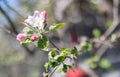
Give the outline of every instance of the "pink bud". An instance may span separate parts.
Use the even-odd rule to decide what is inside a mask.
[[[37,40],[38,37],[36,35],[32,35],[30,38],[32,42],[33,40],[33,42]]]
[[[26,38],[26,34],[20,33],[18,34],[16,39],[19,41],[24,41]]]
[[[46,19],[47,15],[47,12],[46,11],[42,11],[40,14]]]

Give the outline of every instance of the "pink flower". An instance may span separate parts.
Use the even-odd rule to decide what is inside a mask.
[[[26,38],[26,34],[20,33],[18,34],[16,39],[19,41],[24,41]]]
[[[44,26],[46,23],[46,19],[47,15],[46,11],[43,11],[39,14],[41,14],[41,17],[42,15],[44,19],[43,22]]]
[[[28,16],[27,20],[26,18],[24,22],[27,24],[28,24],[34,27],[38,27],[40,30],[44,29],[44,27],[46,23],[46,19],[47,15],[46,11],[42,11],[41,14],[39,11],[35,11],[33,16]]]
[[[32,35],[30,38],[30,40],[34,42],[35,41],[39,38],[35,35]]]

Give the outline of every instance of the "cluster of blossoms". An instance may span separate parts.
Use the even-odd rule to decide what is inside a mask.
[[[37,33],[39,32],[39,34],[43,29],[44,31],[44,28],[46,24],[46,18],[47,14],[46,11],[38,12],[40,11],[35,11],[33,16],[28,16],[27,20],[26,18],[24,22],[24,23],[28,26],[24,28],[23,33],[20,33],[18,34],[16,39],[21,42],[24,42],[26,41],[29,42],[27,41],[32,42],[37,41],[37,40],[39,36]],[[37,30],[38,32],[36,32]]]

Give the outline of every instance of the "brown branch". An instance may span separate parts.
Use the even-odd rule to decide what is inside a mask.
[[[113,0],[113,22],[111,26],[105,33],[103,36],[104,38],[104,40],[108,40],[110,35],[111,35],[117,26],[118,26],[119,22],[119,16],[118,12],[119,8],[118,10],[119,6],[119,0]],[[104,53],[105,53],[108,48],[108,46],[102,45],[98,50],[96,53],[96,55],[100,57],[101,58]]]
[[[53,41],[49,39],[50,43],[58,50],[61,50],[52,42]]]
[[[16,34],[18,34],[17,30],[16,30],[15,26],[8,15],[7,14],[0,5],[0,10],[5,17],[8,21],[11,27],[12,31]]]
[[[17,35],[18,33],[15,27],[15,24],[12,21],[11,19],[5,11],[3,10],[3,8],[0,6],[0,10],[2,14],[4,15],[8,22],[8,21],[12,30],[12,31],[9,30],[7,31],[7,30],[4,29],[5,32],[9,33],[9,32],[15,35]],[[27,46],[23,46],[24,49],[31,55],[33,55],[36,52],[34,51],[35,49],[34,50],[30,50]],[[10,31],[8,32],[8,31]]]
[[[18,15],[24,19],[24,15],[23,17],[20,13],[10,6],[6,0],[3,0],[4,4],[11,10],[13,11]]]

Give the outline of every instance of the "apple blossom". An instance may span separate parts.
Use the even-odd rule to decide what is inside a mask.
[[[24,41],[26,38],[26,34],[20,33],[18,34],[16,39],[19,41]]]
[[[35,11],[33,16],[28,16],[27,20],[26,18],[24,22],[27,24],[32,26],[33,27],[37,27],[41,30],[45,28],[44,27],[46,23],[46,18],[47,14],[46,11],[42,11],[41,14],[39,11]]]
[[[35,35],[32,35],[30,38],[30,40],[34,42],[35,41],[39,38]]]

